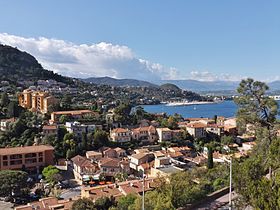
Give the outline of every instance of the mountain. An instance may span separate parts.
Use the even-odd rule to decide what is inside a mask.
[[[30,81],[35,82],[38,80],[43,79],[41,80],[51,79],[68,84],[73,84],[73,79],[59,75],[51,71],[44,69],[35,58],[31,55],[25,52],[21,51],[16,48],[9,46],[0,44],[0,80],[3,81],[3,80],[8,81],[12,84],[17,85],[21,81]]]
[[[109,77],[90,77],[92,78],[82,79],[82,80],[88,83],[91,83],[99,85],[104,85],[117,86],[122,87],[120,86],[125,86],[142,87],[158,87],[158,86],[149,82],[133,79],[117,79]]]
[[[239,82],[219,81],[209,81],[211,82],[192,80],[163,80],[158,82],[160,83],[158,84],[170,83],[174,84],[180,88],[183,89],[194,91],[219,91],[236,90],[239,84]]]
[[[279,92],[280,88],[280,80],[276,80],[278,81],[275,81],[268,83],[268,85],[270,88],[270,90],[274,91],[278,90]]]
[[[160,88],[166,91],[168,91],[181,92],[181,89],[177,86],[173,84],[169,83],[168,83],[161,85]]]

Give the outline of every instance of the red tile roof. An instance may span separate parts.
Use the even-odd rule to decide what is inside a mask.
[[[18,154],[33,153],[42,152],[50,150],[54,150],[54,147],[46,145],[37,145],[35,146],[30,146],[18,147],[0,148],[0,155],[9,155]]]

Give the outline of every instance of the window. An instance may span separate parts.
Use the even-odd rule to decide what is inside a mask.
[[[18,165],[22,164],[22,160],[12,160],[11,162],[10,160],[10,165]]]
[[[20,154],[14,154],[16,155],[12,155],[11,154],[10,159],[21,159],[22,157],[22,155]]]
[[[6,162],[5,160],[3,163],[3,166],[7,166],[8,164],[7,160]]]
[[[3,155],[3,160],[7,160],[8,159],[6,155],[4,157]]]
[[[25,158],[29,158],[36,157],[36,153],[27,153],[29,154],[25,154]]]
[[[41,156],[39,159],[39,162],[43,162],[43,158]]]
[[[41,151],[39,154],[39,157],[43,157],[43,153]]]

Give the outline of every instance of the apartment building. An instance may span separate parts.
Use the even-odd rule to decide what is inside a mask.
[[[45,114],[49,112],[50,110],[50,106],[55,104],[59,102],[58,101],[55,97],[51,96],[48,92],[37,91],[29,90],[31,89],[27,89],[18,95],[18,97],[19,105],[34,112],[37,112]]]
[[[29,172],[35,173],[39,173],[42,168],[49,165],[53,165],[54,163],[54,149],[52,146],[44,145],[40,145],[36,146],[17,147],[9,148],[1,148],[0,151],[0,170],[21,170],[23,169]]]
[[[110,131],[110,138],[112,141],[120,143],[127,142],[131,141],[131,132],[127,129],[121,128],[117,128]]]

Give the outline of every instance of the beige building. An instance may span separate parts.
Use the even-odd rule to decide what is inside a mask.
[[[50,112],[50,106],[58,103],[58,101],[55,97],[51,96],[48,92],[36,91],[34,91],[27,89],[18,95],[18,97],[19,105],[34,112],[37,112],[45,114],[49,112]]]
[[[60,117],[64,115],[65,116],[67,116],[73,119],[74,120],[76,120],[88,117],[92,117],[97,115],[97,113],[90,110],[74,110],[70,111],[62,111],[52,112],[51,114],[51,118],[50,123],[54,123],[58,122]]]
[[[159,140],[158,140],[159,142],[166,141],[170,141],[172,138],[172,130],[171,130],[168,128],[158,128],[156,129],[158,136]]]
[[[121,128],[117,128],[110,131],[110,139],[115,142],[122,143],[131,141],[131,132],[127,129]]]
[[[132,130],[132,135],[133,139],[138,140],[151,142],[152,143],[158,139],[157,132],[156,133],[156,128],[153,126],[146,126],[144,127],[140,127]]]

